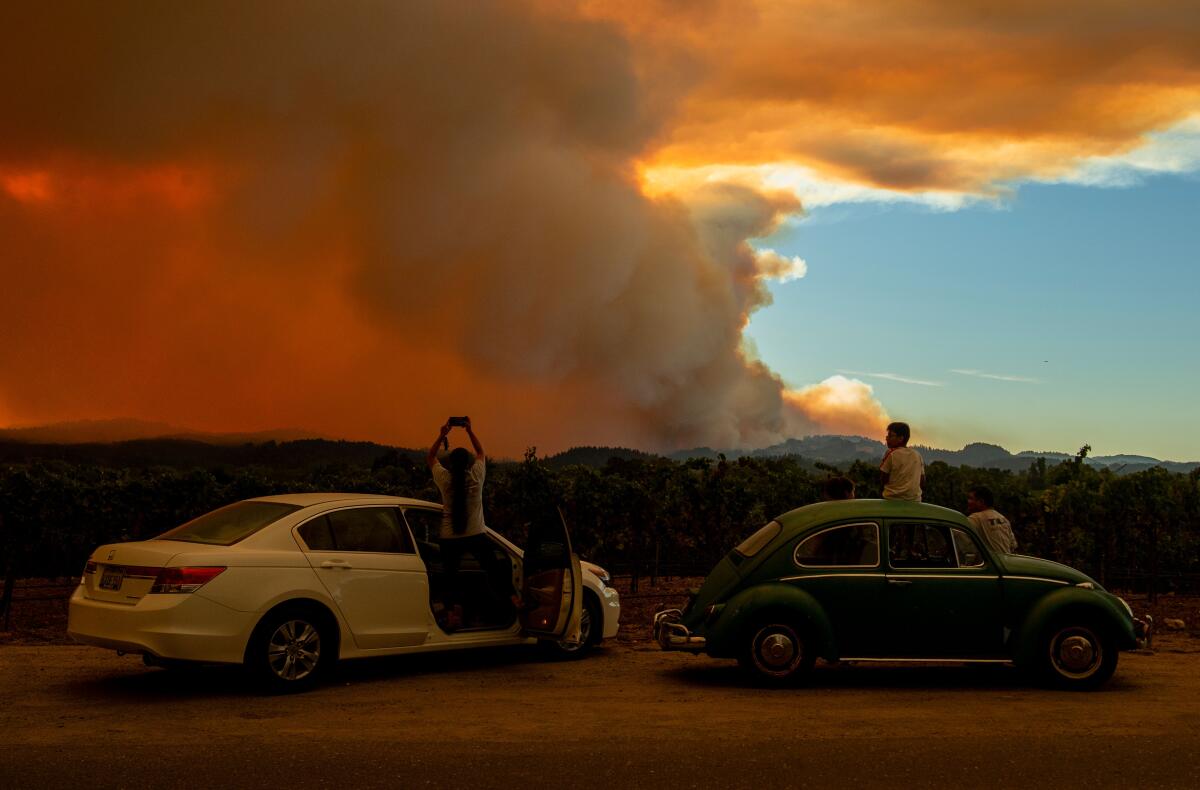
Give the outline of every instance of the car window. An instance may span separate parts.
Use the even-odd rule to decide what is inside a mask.
[[[782,528],[778,521],[771,521],[751,535],[733,550],[745,557],[752,557],[779,534]]]
[[[964,530],[957,528],[951,528],[960,567],[980,567],[984,565],[983,555],[973,537]]]
[[[203,515],[160,535],[156,539],[182,541],[215,545],[232,545],[288,514],[299,510],[300,506],[271,502],[244,501],[228,505]]]
[[[305,523],[298,528],[298,533],[310,551],[331,551],[336,550],[327,516],[321,515]]]
[[[874,523],[857,523],[839,526],[821,531],[804,539],[796,548],[794,556],[796,564],[802,567],[876,567],[879,562],[879,527]]]
[[[365,507],[333,511],[327,515],[336,550],[382,553],[416,553],[406,526],[400,521],[398,509],[391,507]]]
[[[404,511],[404,515],[416,539],[421,542],[433,542],[437,540],[442,517],[442,511],[423,508],[409,508]]]
[[[941,525],[922,523],[899,523],[890,525],[889,550],[890,563],[893,568],[939,568],[956,567],[957,563],[954,548],[947,528]]]

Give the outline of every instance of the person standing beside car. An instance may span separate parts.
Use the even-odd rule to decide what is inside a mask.
[[[976,527],[991,549],[999,553],[1010,554],[1016,553],[1017,543],[1009,521],[993,508],[994,498],[990,488],[980,485],[969,489],[967,501],[968,518]]]
[[[482,497],[486,468],[485,454],[481,442],[474,432],[469,417],[451,418],[441,428],[438,436],[427,454],[427,461],[442,499],[443,512],[438,535],[441,561],[446,582],[446,615],[444,624],[450,631],[462,626],[463,598],[458,573],[462,557],[466,553],[472,554],[494,585],[497,571],[495,551],[484,530],[483,505]],[[438,448],[448,445],[447,435],[455,427],[465,428],[473,448],[473,454],[465,448],[456,448],[446,456],[447,467],[438,460]]]

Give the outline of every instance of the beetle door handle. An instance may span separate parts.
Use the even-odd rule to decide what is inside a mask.
[[[904,587],[911,586],[912,583],[911,580],[897,579],[888,579],[888,584],[892,586],[900,587]]]
[[[321,568],[334,569],[350,569],[353,567],[344,560],[326,560],[321,563]]]

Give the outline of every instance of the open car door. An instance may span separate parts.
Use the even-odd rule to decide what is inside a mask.
[[[582,580],[579,558],[573,553],[564,518],[560,508],[557,519],[549,518],[531,524],[523,561],[523,604],[520,614],[521,627],[526,635],[555,640],[578,641],[582,599]]]

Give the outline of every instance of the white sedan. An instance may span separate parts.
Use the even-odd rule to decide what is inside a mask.
[[[274,690],[300,690],[316,682],[338,659],[538,642],[562,657],[576,657],[617,632],[620,604],[606,571],[574,556],[564,523],[532,524],[526,552],[488,529],[496,556],[491,577],[470,554],[463,557],[451,591],[441,567],[435,536],[442,510],[439,504],[398,497],[333,493],[271,496],[234,503],[197,518],[151,540],[103,545],[93,553],[69,605],[68,634],[79,642],[143,655],[148,663],[203,662],[243,664]],[[496,579],[496,568],[511,567],[509,578]]]

